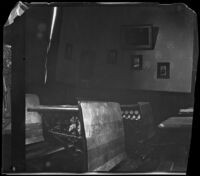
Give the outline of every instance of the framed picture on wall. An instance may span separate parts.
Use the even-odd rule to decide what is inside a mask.
[[[132,55],[130,56],[131,60],[131,70],[142,70],[143,61],[142,57],[143,59],[142,55]]]
[[[120,34],[121,46],[124,49],[152,49],[153,47],[153,40],[152,25],[136,25],[138,26],[132,25],[125,25],[121,26]]]
[[[157,63],[157,78],[160,79],[169,79],[170,77],[170,63],[168,62],[159,62],[161,63]]]

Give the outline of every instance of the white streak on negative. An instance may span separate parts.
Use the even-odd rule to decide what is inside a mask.
[[[47,58],[51,43],[51,41],[53,33],[55,22],[56,17],[57,13],[57,7],[55,7],[54,6],[52,19],[51,28],[49,40],[49,44],[47,48],[47,54],[45,64],[45,83],[46,85],[47,77],[47,62],[48,58]]]

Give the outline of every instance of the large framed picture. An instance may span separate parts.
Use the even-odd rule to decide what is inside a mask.
[[[132,25],[125,25],[121,26],[120,36],[121,44],[122,49],[151,49],[153,48],[152,29],[152,25],[136,25],[138,26]]]

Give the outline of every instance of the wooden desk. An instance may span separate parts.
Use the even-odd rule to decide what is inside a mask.
[[[175,117],[171,117],[167,119],[158,125],[158,126],[160,129],[165,128],[190,128],[192,127],[192,123],[193,117],[191,116],[186,117],[174,116]]]

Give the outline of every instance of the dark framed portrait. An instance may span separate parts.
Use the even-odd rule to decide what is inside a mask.
[[[152,49],[153,45],[152,25],[122,25],[121,28],[120,33],[121,47],[124,49]]]
[[[157,78],[160,79],[169,79],[170,77],[170,63],[168,62],[159,62],[161,63],[157,63]]]
[[[131,70],[142,70],[143,60],[143,59],[142,55],[132,55],[130,56],[131,60]]]

